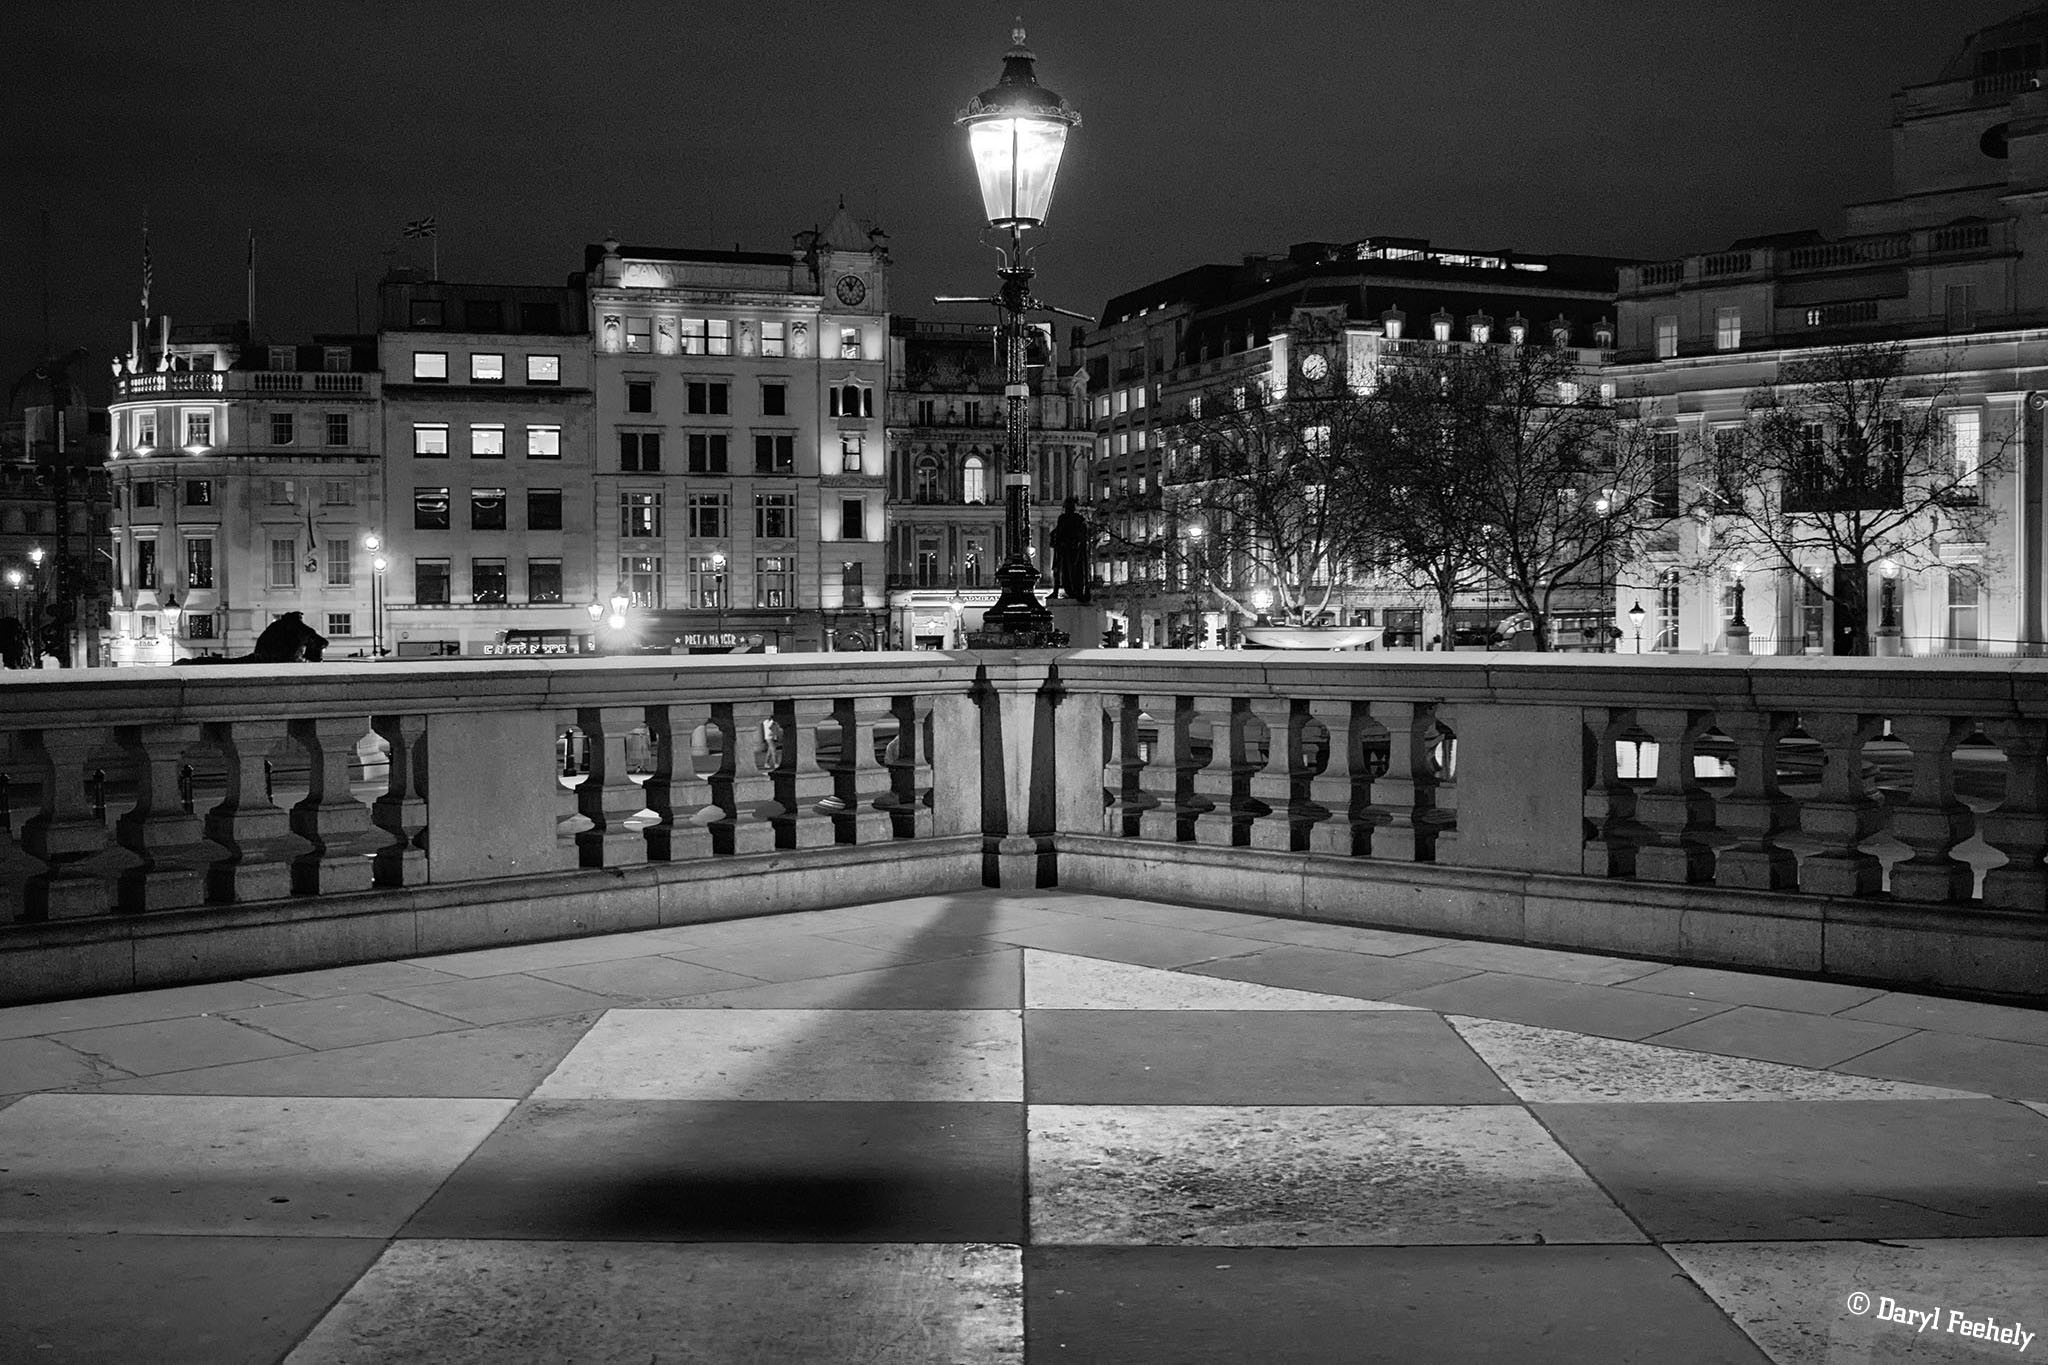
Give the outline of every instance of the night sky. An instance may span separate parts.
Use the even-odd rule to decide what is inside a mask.
[[[894,312],[934,316],[931,294],[992,291],[994,255],[978,245],[978,203],[955,111],[998,76],[1015,5],[966,0],[823,5],[754,0],[230,3],[53,0],[9,7],[0,320],[0,381],[10,385],[44,353],[44,279],[53,348],[89,347],[100,384],[138,309],[145,207],[156,266],[153,311],[192,321],[241,317],[246,233],[258,235],[258,333],[280,339],[355,328],[388,262],[427,264],[426,243],[399,239],[407,219],[436,216],[444,279],[558,283],[609,230],[628,242],[780,251],[838,201],[892,234]],[[2025,8],[2024,0],[1550,0],[1265,0],[1032,0],[1024,8],[1041,80],[1081,110],[1039,256],[1039,292],[1049,301],[1094,314],[1108,297],[1192,265],[1308,241],[1390,233],[1468,247],[1668,257],[1763,232],[1837,227],[1841,203],[1887,195],[1889,93],[1934,77],[1970,31]]]

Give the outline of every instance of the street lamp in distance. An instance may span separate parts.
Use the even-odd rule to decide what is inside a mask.
[[[1745,579],[1748,567],[1744,561],[1737,560],[1730,563],[1729,568],[1733,586],[1733,606],[1732,617],[1725,631],[1726,653],[1733,655],[1746,655],[1750,653],[1750,634],[1744,616]]]
[[[169,661],[174,664],[178,661],[178,641],[184,609],[183,610],[174,591],[166,594],[161,610],[164,620],[165,632],[169,653]]]
[[[371,616],[373,644],[371,653],[373,658],[381,658],[385,654],[383,616],[385,574],[391,564],[380,535],[374,532],[367,532],[363,537],[364,546],[371,556],[370,563],[373,573],[372,579]]]
[[[1898,606],[1898,580],[1901,567],[1896,560],[1886,557],[1878,564],[1881,576],[1880,617],[1874,653],[1879,656],[1894,657],[1903,653]]]
[[[1627,613],[1631,620],[1634,631],[1635,641],[1635,652],[1639,655],[1642,651],[1642,637],[1643,621],[1646,614],[1639,598]]]

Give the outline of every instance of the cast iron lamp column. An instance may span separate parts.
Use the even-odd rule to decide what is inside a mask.
[[[166,595],[162,607],[168,651],[168,661],[174,665],[178,660],[178,642],[184,609],[179,603],[175,591]]]
[[[1881,575],[1880,617],[1874,651],[1877,656],[1896,657],[1903,653],[1900,622],[1898,612],[1898,579],[1901,566],[1894,560],[1888,557],[1881,561],[1879,567]]]
[[[1018,26],[998,84],[978,94],[955,121],[967,129],[989,227],[1010,231],[998,270],[999,290],[993,301],[1002,313],[1001,333],[1006,353],[1005,378],[1007,456],[1004,475],[1006,555],[994,575],[1002,591],[997,602],[984,613],[982,629],[969,635],[969,648],[1059,647],[1068,644],[1065,634],[1054,629],[1050,611],[1033,593],[1039,573],[1030,556],[1030,477],[1027,447],[1029,385],[1026,378],[1024,313],[1035,310],[1083,317],[1036,301],[1030,288],[1034,273],[1022,233],[1044,223],[1068,131],[1080,122],[1079,115],[1057,95],[1036,83],[1035,58]],[[940,302],[984,301],[947,297]]]
[[[1631,620],[1634,629],[1635,643],[1635,651],[1639,656],[1642,652],[1642,635],[1643,621],[1646,613],[1639,598],[1627,613]]]
[[[1731,655],[1750,655],[1750,632],[1744,617],[1744,603],[1746,564],[1739,560],[1730,564],[1729,569],[1733,582],[1733,615],[1725,633],[1726,652]]]

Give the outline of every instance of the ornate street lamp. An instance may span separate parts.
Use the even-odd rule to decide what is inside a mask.
[[[165,624],[165,631],[171,662],[177,662],[177,642],[184,610],[179,603],[175,592],[169,592],[165,597],[161,609]]]
[[[1887,557],[1879,565],[1881,576],[1880,616],[1875,653],[1880,656],[1897,656],[1903,652],[1898,607],[1898,581],[1900,566],[1894,559]]]
[[[1273,595],[1270,589],[1261,586],[1254,589],[1250,596],[1251,603],[1255,612],[1254,627],[1262,627],[1271,625],[1268,613],[1273,603]]]
[[[1745,578],[1748,566],[1742,560],[1735,560],[1729,566],[1733,587],[1732,618],[1725,632],[1726,652],[1732,655],[1748,655],[1750,651],[1750,633],[1744,617]]]
[[[367,532],[363,537],[364,546],[371,553],[370,564],[373,571],[371,605],[371,618],[373,642],[372,658],[380,658],[385,654],[383,617],[385,575],[390,565],[390,560],[384,551],[381,536],[374,532]]]
[[[993,302],[1002,312],[1001,328],[1006,364],[1005,559],[994,575],[1002,590],[998,601],[985,612],[982,629],[970,636],[969,647],[1057,647],[1067,644],[1066,636],[1053,628],[1050,611],[1033,594],[1039,572],[1031,561],[1027,437],[1029,387],[1026,378],[1024,313],[1041,310],[1091,321],[1087,316],[1048,306],[1031,296],[1032,269],[1022,235],[1045,222],[1068,131],[1080,123],[1079,115],[1057,94],[1038,85],[1022,25],[1015,29],[999,82],[977,95],[955,121],[967,130],[988,225],[1010,233],[998,271],[1000,289],[992,300],[952,297],[939,302]]]
[[[1639,598],[1627,613],[1631,620],[1634,630],[1636,651],[1639,655],[1642,651],[1642,635],[1643,621],[1646,613]]]

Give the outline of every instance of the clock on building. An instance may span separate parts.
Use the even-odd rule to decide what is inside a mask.
[[[1314,381],[1323,379],[1328,371],[1328,360],[1320,353],[1312,353],[1302,358],[1301,371],[1305,378]]]
[[[867,292],[867,287],[863,279],[857,275],[841,275],[836,282],[835,291],[837,297],[842,304],[851,307],[859,306],[865,299]]]

